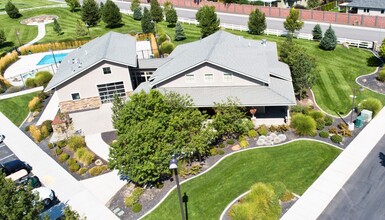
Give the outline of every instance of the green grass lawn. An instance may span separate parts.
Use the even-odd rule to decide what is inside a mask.
[[[255,149],[235,154],[227,158],[207,173],[181,185],[181,189],[182,195],[185,191],[189,198],[188,207],[189,219],[218,219],[222,212],[229,203],[241,194],[247,191],[256,182],[266,182],[280,181],[284,183],[288,189],[297,194],[302,195],[306,189],[310,186],[338,155],[341,151],[328,145],[317,142],[307,141],[296,141],[279,147]],[[180,212],[176,190],[174,190],[159,207],[147,217],[144,219],[180,219]]]
[[[20,96],[19,96],[12,98],[1,100],[0,101],[0,112],[1,112],[13,122],[16,126],[20,126],[21,124],[27,116],[29,112],[28,105],[29,101],[38,93],[32,93]]]
[[[65,2],[61,3],[60,2],[56,2],[45,0],[12,0],[12,2],[20,11],[20,9],[24,9],[36,7],[43,6],[52,5],[65,4]],[[0,12],[3,11],[5,11],[5,5],[7,4],[8,0],[0,0]]]

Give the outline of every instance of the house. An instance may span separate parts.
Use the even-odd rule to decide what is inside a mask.
[[[350,10],[351,12],[364,15],[381,16],[385,16],[385,1],[383,0],[351,0],[346,3],[344,3]]]
[[[127,98],[133,91],[137,92],[143,90],[157,89],[163,92],[172,91],[191,96],[196,107],[203,108],[212,108],[215,102],[225,101],[229,96],[238,98],[242,106],[250,108],[256,108],[258,117],[277,118],[283,123],[283,119],[288,116],[288,107],[296,104],[289,67],[285,64],[278,61],[277,48],[276,44],[272,42],[249,40],[223,31],[218,32],[198,41],[178,46],[167,58],[151,59],[138,59],[136,52],[136,39],[128,35],[111,32],[95,39],[68,54],[62,62],[45,91],[55,90],[59,100],[60,111],[69,113],[74,120],[82,120],[82,124],[93,121],[101,120],[101,114],[106,120],[102,123],[105,129],[112,129],[111,116],[111,102],[114,94]]]

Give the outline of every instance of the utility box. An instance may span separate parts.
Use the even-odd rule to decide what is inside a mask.
[[[364,110],[361,111],[361,116],[363,117],[364,121],[365,122],[369,122],[372,118],[372,111],[364,109]]]
[[[363,126],[364,118],[362,116],[358,116],[355,122],[355,127],[360,128]]]

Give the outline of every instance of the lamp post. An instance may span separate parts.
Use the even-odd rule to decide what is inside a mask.
[[[49,50],[51,52],[54,59],[55,64],[56,68],[58,68],[55,56],[53,51],[50,47]]]
[[[16,35],[19,43],[19,46],[21,46],[21,42],[19,37],[20,33],[17,29],[16,31]]]
[[[354,102],[356,98],[356,87],[353,88],[352,103],[352,108],[351,113],[349,126],[349,130],[354,130],[353,118],[354,110]],[[360,91],[361,93],[364,89],[364,87],[360,86]]]
[[[184,215],[182,199],[180,188],[178,176],[177,170],[178,166],[177,164],[178,162],[174,155],[170,161],[169,166],[170,164],[169,169],[172,171],[174,171],[175,177],[178,193],[180,209],[182,218],[182,220],[185,220],[185,215]]]

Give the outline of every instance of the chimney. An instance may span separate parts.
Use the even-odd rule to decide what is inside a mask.
[[[266,46],[266,39],[262,39],[261,45],[262,44],[264,46]]]

